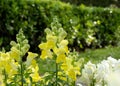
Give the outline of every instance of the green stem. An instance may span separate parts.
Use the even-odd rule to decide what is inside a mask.
[[[73,86],[75,86],[75,81],[73,81]]]
[[[23,63],[21,59],[21,86],[23,86],[23,79],[24,81],[23,76],[24,71],[23,67]]]
[[[67,80],[66,84],[69,86],[69,82],[68,84],[69,80],[67,76],[66,75]]]
[[[58,75],[58,64],[56,62],[56,86],[57,86],[57,85],[58,81],[57,83]]]
[[[4,69],[3,73],[4,71],[5,81],[4,79],[5,86],[7,86],[7,75],[5,69]]]
[[[16,74],[14,78],[15,86],[17,86],[17,81],[16,83],[17,79],[17,75]]]
[[[104,79],[102,82],[102,86],[106,85],[105,84]]]
[[[95,80],[93,78],[92,81],[91,86],[95,86]]]

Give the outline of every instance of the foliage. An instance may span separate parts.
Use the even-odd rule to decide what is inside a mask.
[[[77,6],[72,5],[70,4],[66,4],[59,1],[53,0],[31,0],[33,1],[27,0],[0,0],[0,41],[1,51],[4,45],[6,50],[9,50],[9,44],[10,40],[15,40],[15,36],[20,28],[22,28],[28,40],[32,40],[29,43],[31,47],[30,50],[32,51],[39,52],[39,50],[37,47],[39,43],[45,39],[44,29],[47,27],[50,27],[50,23],[52,22],[54,17],[56,16],[64,29],[67,33],[68,33],[66,38],[68,39],[69,43],[69,47],[74,48],[78,50],[83,50],[87,48],[97,48],[104,47],[108,45],[117,45],[118,41],[115,34],[117,31],[119,27],[120,19],[120,13],[119,9],[94,7],[87,7],[83,5]]]
[[[71,3],[71,4],[79,5],[79,4],[84,4],[88,6],[97,6],[97,7],[120,7],[119,3],[120,3],[120,1],[119,0],[106,0],[105,3],[104,0],[97,0],[97,1],[96,0],[59,0],[64,2]],[[104,3],[103,2],[104,2]]]

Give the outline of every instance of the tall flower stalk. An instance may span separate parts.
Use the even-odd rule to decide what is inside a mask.
[[[18,86],[18,85],[22,86],[31,85],[35,85],[35,81],[36,83],[38,82],[42,79],[41,78],[38,73],[39,69],[38,65],[35,59],[38,55],[38,54],[30,52],[28,52],[28,51],[30,47],[28,43],[28,41],[25,37],[21,28],[20,30],[16,37],[17,41],[18,42],[12,41],[11,42],[11,50],[8,52],[0,52],[0,75],[4,75],[5,77],[4,76],[4,81],[5,86],[8,86],[6,85],[14,86],[12,85]],[[3,82],[3,81],[0,81],[0,83]],[[2,85],[0,84],[2,86],[4,86],[4,85]],[[32,80],[33,82],[30,81]],[[26,55],[27,54],[29,55]]]
[[[44,42],[40,44],[39,43],[39,47],[41,50],[41,54],[40,58],[44,60],[46,59],[46,60],[48,59],[55,60],[55,66],[56,64],[55,69],[56,69],[55,74],[55,79],[53,80],[57,80],[55,82],[56,86],[58,86],[58,82],[59,84],[61,80],[65,81],[65,82],[67,81],[67,77],[71,80],[68,80],[73,82],[77,79],[76,78],[77,73],[78,75],[80,74],[80,70],[79,65],[74,65],[74,63],[73,59],[68,57],[69,53],[68,46],[67,47],[68,43],[68,42],[69,41],[64,38],[68,35],[67,34],[64,30],[61,25],[58,21],[57,18],[54,18],[53,22],[51,24],[51,29],[47,28],[45,29],[46,35],[46,42]]]

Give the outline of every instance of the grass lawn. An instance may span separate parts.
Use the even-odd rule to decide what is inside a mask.
[[[106,47],[108,48],[97,49],[93,50],[89,49],[84,52],[81,52],[79,55],[81,59],[81,57],[85,58],[86,61],[90,60],[91,61],[95,63],[97,63],[104,59],[107,59],[107,57],[112,56],[113,58],[120,59],[120,47]]]

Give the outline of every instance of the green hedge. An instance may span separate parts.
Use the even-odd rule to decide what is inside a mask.
[[[77,5],[84,4],[88,6],[92,6],[103,7],[120,7],[120,3],[119,5],[120,1],[120,0],[59,0],[67,3],[69,3]]]
[[[68,32],[68,36],[67,37],[70,43],[71,48],[75,48],[78,50],[89,48],[95,48],[104,47],[110,45],[115,45],[119,42],[116,40],[118,36],[114,35],[119,31],[116,30],[119,30],[120,18],[120,11],[119,9],[101,8],[91,7],[87,7],[83,5],[77,6],[75,6],[68,4],[63,3],[59,1],[49,0],[0,0],[0,48],[2,49],[3,45],[8,51],[9,47],[9,43],[11,40],[15,40],[15,36],[18,32],[20,28],[22,28],[29,41],[29,43],[31,46],[31,51],[38,51],[37,47],[39,43],[43,40],[44,40],[44,30],[46,27],[50,27],[51,22],[52,22],[54,17],[57,17],[63,28]]]

